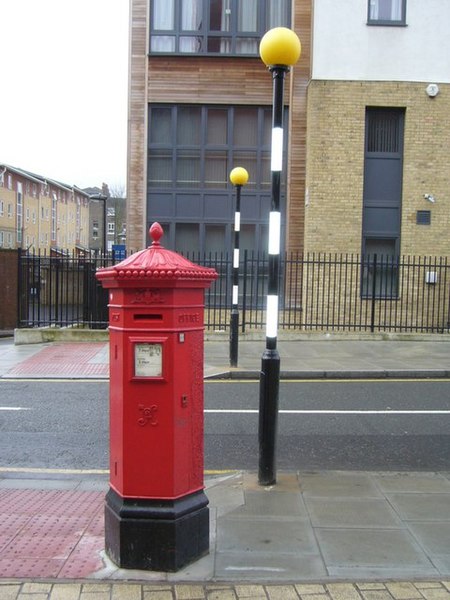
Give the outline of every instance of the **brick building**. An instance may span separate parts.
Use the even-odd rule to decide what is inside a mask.
[[[78,188],[8,165],[0,164],[0,248],[14,249],[18,248],[48,251],[57,249],[67,251],[88,248],[89,195]]]
[[[138,248],[147,243],[148,226],[156,219],[163,224],[166,234],[164,243],[178,250],[222,251],[231,249],[234,215],[234,190],[228,180],[229,172],[236,166],[244,166],[251,176],[242,196],[241,248],[267,249],[267,225],[270,197],[270,149],[272,86],[271,76],[259,58],[259,40],[269,28],[280,25],[294,27],[302,41],[302,59],[286,79],[286,100],[291,146],[289,169],[283,192],[283,232],[287,248],[301,248],[303,241],[303,205],[305,172],[306,92],[310,74],[310,2],[282,0],[229,0],[210,2],[198,0],[131,0],[131,36],[129,118],[129,160],[127,189],[128,207],[128,248]]]
[[[448,152],[450,132],[443,124],[450,109],[450,45],[445,29],[450,17],[450,5],[442,0],[349,0],[343,4],[328,0],[264,0],[205,2],[198,0],[132,0],[128,196],[128,246],[135,248],[145,244],[148,227],[154,219],[161,221],[166,228],[166,243],[179,250],[222,250],[231,248],[233,213],[233,190],[227,175],[234,166],[245,166],[251,177],[243,196],[243,247],[265,250],[270,183],[269,164],[270,141],[271,79],[257,54],[260,36],[272,26],[285,25],[297,31],[302,43],[302,57],[286,79],[287,145],[289,150],[283,199],[283,236],[285,250],[401,254],[450,254],[449,213],[446,207],[449,185]],[[385,129],[387,137],[378,136]]]
[[[418,0],[349,0],[343,4],[330,0],[315,0],[314,7],[312,78],[308,89],[307,126],[307,176],[304,242],[304,251],[379,254],[388,256],[415,255],[450,256],[450,212],[448,208],[450,184],[449,154],[450,130],[446,125],[450,108],[450,40],[447,34],[447,25],[450,20],[450,4],[443,1],[422,2]]]

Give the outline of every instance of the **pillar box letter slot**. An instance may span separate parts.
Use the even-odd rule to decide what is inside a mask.
[[[215,270],[196,265],[179,255],[164,248],[159,241],[163,233],[161,226],[155,222],[150,229],[152,245],[113,266],[97,270],[97,277],[109,292],[110,375],[110,485],[105,504],[105,546],[107,554],[121,568],[176,571],[209,552],[209,511],[203,483],[203,379],[204,291],[217,277]]]

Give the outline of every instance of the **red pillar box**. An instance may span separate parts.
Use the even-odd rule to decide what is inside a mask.
[[[204,291],[217,276],[216,270],[195,265],[183,257],[162,247],[159,242],[164,230],[156,222],[149,230],[153,241],[150,247],[131,256],[113,267],[100,269],[96,275],[105,288],[109,289],[110,368],[110,488],[106,496],[105,519],[105,549],[115,563],[124,568],[175,571],[209,552],[209,516],[208,501],[203,490],[203,373]]]

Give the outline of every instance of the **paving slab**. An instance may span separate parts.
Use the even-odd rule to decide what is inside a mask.
[[[394,493],[386,495],[399,515],[406,521],[450,521],[450,494],[411,493],[407,494]]]
[[[306,502],[313,526],[324,528],[370,528],[397,529],[406,527],[401,520],[391,507],[388,501],[384,499],[362,498],[323,498],[307,497]]]
[[[379,487],[385,492],[407,492],[444,493],[450,493],[450,480],[448,476],[439,473],[407,472],[391,472],[389,473],[379,473],[374,476],[374,480]]]
[[[249,552],[243,564],[242,553],[225,552],[217,551],[216,556],[215,573],[217,580],[250,581],[258,582],[279,581],[320,580],[327,577],[327,571],[321,557],[314,555],[302,555],[301,557],[288,553],[275,556],[273,552]]]
[[[401,568],[419,573],[437,576],[437,571],[409,532],[404,530],[335,529],[320,528],[315,531],[325,562],[331,568],[347,568],[354,567],[358,569],[375,569],[392,568],[394,564],[397,570]]]
[[[358,472],[322,471],[323,472],[305,473],[301,473],[300,480],[301,489],[305,497],[312,496],[320,496],[363,497],[382,497],[382,494],[369,474]]]
[[[443,558],[450,560],[450,522],[446,523],[438,522],[412,522],[407,525],[410,531],[423,548],[427,550],[431,556],[443,555]]]

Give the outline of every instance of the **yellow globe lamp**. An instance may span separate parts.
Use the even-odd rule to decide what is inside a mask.
[[[296,33],[290,29],[283,27],[277,27],[268,31],[261,40],[260,45],[260,56],[265,65],[269,67],[278,66],[293,66],[299,60],[301,53],[301,43]]]
[[[230,173],[230,180],[233,185],[237,186],[241,186],[245,185],[248,181],[249,175],[246,169],[242,167],[234,167]]]

